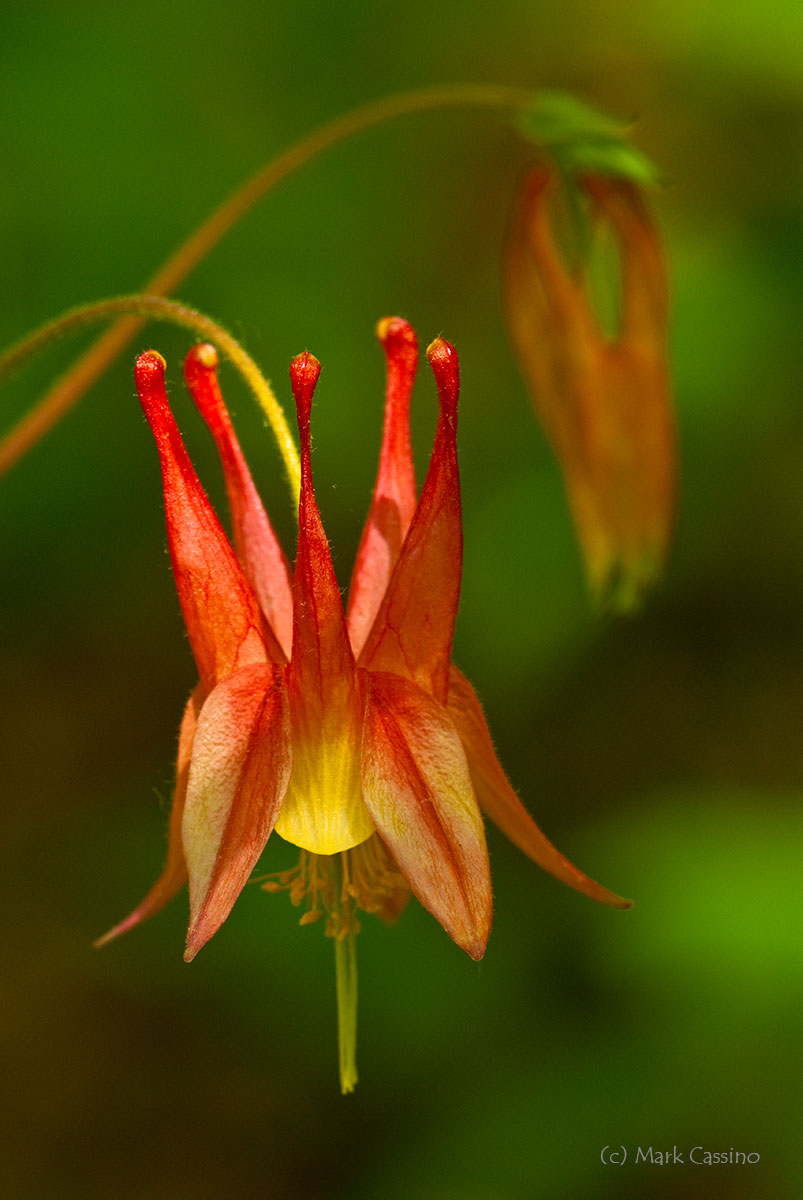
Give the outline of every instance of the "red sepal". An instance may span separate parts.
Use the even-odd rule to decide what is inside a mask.
[[[241,666],[271,658],[283,662],[283,654],[263,618],[257,601],[193,468],[169,406],[164,383],[164,360],[153,350],[142,354],[136,362],[136,383],[139,397],[156,441],[162,472],[168,539],[176,584],[192,650],[205,692],[210,693],[215,684]]]
[[[526,810],[511,786],[497,758],[480,704],[471,685],[456,668],[452,665],[447,710],[456,728],[464,747],[473,785],[481,808],[512,842],[535,862],[562,882],[591,898],[611,907],[623,909],[631,907],[632,902],[621,898],[585,875],[558,851],[541,831]]]

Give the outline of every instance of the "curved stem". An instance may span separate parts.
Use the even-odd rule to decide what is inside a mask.
[[[254,175],[202,224],[154,276],[145,290],[153,294],[172,291],[245,213],[272,187],[330,147],[361,131],[400,116],[428,110],[449,107],[477,107],[515,110],[532,102],[532,92],[522,89],[487,86],[457,85],[452,87],[435,88],[388,97],[372,102],[326,124],[271,161]]]
[[[147,320],[157,319],[180,325],[213,342],[238,370],[250,388],[267,418],[284,462],[293,504],[297,506],[300,486],[300,469],[298,452],[283,412],[269,384],[252,358],[230,334],[212,319],[182,303],[155,295],[135,295],[115,298],[80,307],[41,327],[0,356],[0,380],[31,356],[58,337],[93,322],[124,315],[94,346],[111,341],[109,335],[122,328],[128,338],[131,327],[138,328]],[[75,375],[75,369],[55,385],[54,392],[62,386],[65,379]],[[1,449],[7,454],[12,438],[8,438]],[[42,433],[50,426],[45,423]]]
[[[151,296],[160,296],[173,291],[250,207],[279,182],[322,152],[348,137],[396,117],[441,108],[473,107],[515,111],[527,106],[532,100],[532,93],[526,89],[478,85],[454,85],[401,94],[370,103],[323,126],[271,161],[251,178],[208,218],[150,279],[142,291]],[[143,321],[132,315],[117,322],[99,338],[0,443],[0,475],[29,450],[73,405],[98,378],[142,327]]]

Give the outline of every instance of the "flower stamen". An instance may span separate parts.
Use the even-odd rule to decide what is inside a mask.
[[[354,1091],[358,1078],[356,1064],[357,984],[356,934],[361,930],[357,918],[358,896],[371,898],[365,886],[366,868],[362,860],[357,867],[357,884],[352,879],[353,858],[349,861],[350,854],[361,860],[367,858],[362,847],[335,855],[322,855],[302,850],[295,868],[271,874],[261,882],[262,888],[270,893],[286,890],[294,907],[306,900],[308,906],[298,922],[303,926],[315,923],[326,914],[325,935],[333,939],[335,948],[339,1061],[341,1090],[344,1095]],[[392,878],[392,872],[386,870],[381,877],[384,888]],[[380,911],[380,906],[375,904],[369,911]],[[380,841],[374,835],[367,844]]]
[[[328,938],[343,939],[350,933],[358,933],[360,927],[356,917],[356,905],[349,889],[347,852],[335,856],[317,854],[302,849],[296,866],[281,872],[273,873],[260,882],[263,889],[271,894],[286,891],[292,904],[299,908],[306,901],[306,908],[299,921],[302,926],[315,923],[326,915],[325,933]],[[343,860],[340,880],[337,871],[338,857]]]
[[[354,900],[359,909],[379,916],[386,921],[397,920],[409,897],[409,886],[394,862],[381,839],[376,834],[365,842],[347,852],[350,875],[347,886],[349,894]]]

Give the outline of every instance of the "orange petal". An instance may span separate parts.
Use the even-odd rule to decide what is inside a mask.
[[[169,828],[167,860],[162,874],[138,906],[123,920],[94,942],[96,948],[104,945],[153,915],[170,901],[187,881],[187,873],[184,857],[181,832],[190,761],[197,720],[203,701],[203,692],[199,684],[187,703],[180,726],[176,778]]]
[[[417,898],[439,921],[453,940],[477,960],[483,956],[492,918],[492,893],[484,830],[459,737],[445,710],[419,687],[400,676],[369,672],[362,750],[362,783],[365,802],[379,833]]]
[[[428,471],[415,514],[384,598],[360,658],[360,665],[374,671],[388,671],[413,680],[443,703],[448,691],[448,669],[462,573],[462,524],[456,444],[457,405],[459,390],[457,351],[442,339],[436,339],[426,352],[438,386],[439,418]]]
[[[516,311],[537,313],[554,325],[559,336],[576,335],[593,336],[597,326],[582,289],[571,275],[557,246],[552,226],[550,202],[555,186],[554,176],[547,167],[540,165],[533,168],[524,176],[508,236],[506,255],[506,279],[508,307],[515,335]],[[532,328],[525,327],[521,333],[526,340],[532,337]]]
[[[597,374],[596,349],[601,336],[583,293],[571,276],[556,246],[552,230],[549,202],[556,183],[548,167],[539,165],[524,176],[508,230],[505,254],[505,305],[511,339],[535,409],[547,435],[563,465],[569,481],[575,482],[587,437],[583,431],[583,415],[578,410],[583,395],[577,396],[577,375]]]
[[[188,388],[215,441],[222,463],[231,513],[235,547],[245,573],[257,594],[262,610],[286,656],[290,654],[292,631],[292,597],[289,564],[273,530],[250,474],[219,388],[217,376],[217,351],[211,344],[201,344],[193,347],[186,357],[184,370]]]
[[[386,318],[378,324],[377,332],[386,355],[387,377],[384,427],[378,474],[372,503],[358,552],[349,592],[347,620],[351,643],[355,656],[359,656],[382,600],[416,507],[416,492],[409,423],[409,407],[418,354],[415,333],[407,322],[399,318]]]
[[[281,670],[268,665],[256,664],[242,668],[222,681],[207,698],[200,715],[194,742],[183,821],[183,844],[189,877],[191,918],[185,957],[189,962],[225,920],[259,857],[274,826],[290,777],[292,753],[286,699]]]
[[[461,673],[452,665],[447,709],[464,747],[472,780],[480,806],[509,839],[536,863],[560,880],[591,898],[615,908],[629,908],[633,902],[621,898],[587,877],[555,849],[531,818],[509,783],[495,753],[484,715],[473,688]]]
[[[617,565],[619,602],[623,607],[638,602],[643,591],[659,577],[667,557],[673,528],[677,488],[677,446],[668,361],[667,331],[669,296],[667,270],[661,237],[651,218],[642,191],[631,182],[587,175],[581,182],[593,205],[617,231],[621,265],[621,315],[618,336],[601,362],[599,378],[600,409],[608,411],[607,425],[592,467],[606,510],[604,514],[613,562]]]
[[[297,407],[301,452],[301,481],[298,548],[293,582],[294,604],[293,647],[287,676],[294,745],[294,771],[277,828],[282,837],[314,853],[332,854],[364,841],[374,830],[361,799],[359,784],[359,751],[363,706],[336,576],[313,490],[310,443],[310,409],[320,367],[315,357],[304,353],[291,364],[291,380]]]
[[[641,192],[632,182],[608,177],[588,175],[580,180],[584,190],[598,210],[605,214],[616,229],[620,244],[622,281],[621,286],[621,335],[626,338],[643,339],[659,346],[662,354],[666,354],[666,329],[668,317],[668,286],[667,269],[660,236],[651,218]]]
[[[241,568],[193,468],[168,403],[164,382],[164,359],[152,350],[137,358],[136,382],[140,400],[155,438],[161,462],[168,536],[174,575],[192,650],[205,691],[209,693],[218,681],[240,667],[272,657],[278,662],[284,658],[263,618],[256,597]]]

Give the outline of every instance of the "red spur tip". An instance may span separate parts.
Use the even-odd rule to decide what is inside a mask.
[[[417,347],[417,341],[415,333],[411,325],[401,317],[386,317],[378,322],[376,329],[377,336],[387,353],[401,353],[406,349],[415,351]]]
[[[135,367],[135,376],[138,390],[141,384],[146,387],[155,385],[163,380],[166,368],[166,361],[158,351],[151,349],[140,354],[136,360]]]
[[[309,410],[312,398],[321,370],[321,365],[315,356],[306,351],[294,358],[289,367],[292,390],[297,403]]]
[[[388,374],[387,379],[387,400],[394,407],[401,401],[406,412],[408,406],[418,361],[418,344],[416,335],[410,324],[402,318],[394,317],[386,317],[378,323],[376,332],[385,354]]]
[[[165,381],[166,361],[158,351],[148,350],[139,355],[135,364],[135,385],[143,409],[149,422],[155,420],[160,424],[171,423],[172,419],[166,394]]]
[[[199,411],[215,437],[217,432],[228,428],[230,424],[217,381],[218,353],[215,347],[207,342],[193,346],[186,356],[184,364],[184,373],[187,386]]]
[[[188,353],[185,360],[185,371],[189,372],[194,369],[198,369],[209,372],[215,371],[219,364],[219,356],[216,347],[210,343],[200,343],[193,346]]]
[[[439,336],[429,345],[426,352],[429,363],[435,377],[440,402],[453,416],[456,411],[460,385],[458,356],[455,347]]]
[[[321,367],[319,361],[306,351],[292,359],[289,370],[292,391],[296,408],[297,421],[301,443],[301,456],[302,480],[310,469],[310,423],[312,402]],[[302,483],[302,495],[304,489]]]
[[[309,454],[310,421],[312,401],[321,368],[319,361],[307,351],[292,360],[289,370],[292,390],[296,406],[298,426],[302,445],[302,468]]]

